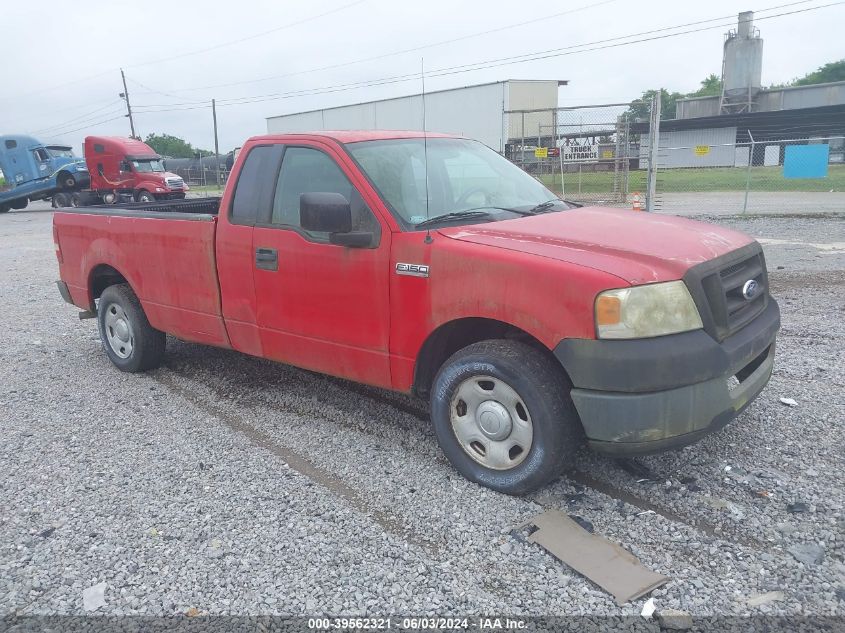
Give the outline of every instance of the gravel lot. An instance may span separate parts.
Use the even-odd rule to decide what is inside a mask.
[[[96,614],[307,614],[640,614],[645,598],[619,608],[608,594],[527,541],[519,524],[545,509],[558,508],[592,523],[597,532],[629,549],[647,566],[673,579],[653,593],[658,610],[677,609],[696,615],[735,614],[842,615],[845,605],[845,244],[843,216],[712,218],[762,239],[783,322],[773,380],[755,403],[728,428],[685,450],[621,463],[583,451],[576,472],[527,498],[510,498],[466,482],[444,461],[419,401],[230,352],[169,340],[165,366],[146,375],[125,375],[113,368],[100,348],[94,320],[83,321],[58,296],[49,211],[36,210],[0,215],[0,513],[0,614],[84,614],[83,590],[105,582],[104,603]],[[780,397],[794,398],[797,407],[782,405]]]

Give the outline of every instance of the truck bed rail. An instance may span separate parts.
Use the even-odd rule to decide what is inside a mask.
[[[66,213],[77,213],[95,215],[107,215],[125,217],[137,217],[207,221],[211,220],[218,215],[221,197],[207,197],[202,198],[160,201],[145,203],[131,203],[110,205],[71,207],[56,209],[57,212]]]

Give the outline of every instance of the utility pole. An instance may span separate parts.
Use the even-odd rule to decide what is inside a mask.
[[[124,71],[121,69],[121,74],[124,91],[123,93],[120,93],[120,97],[126,101],[127,111],[127,115],[129,119],[131,131],[131,137],[136,138],[134,123],[129,98]]]
[[[214,128],[214,147],[216,163],[216,183],[218,190],[220,187],[220,171],[218,137],[216,109],[216,104],[215,99],[212,99],[213,124]]]

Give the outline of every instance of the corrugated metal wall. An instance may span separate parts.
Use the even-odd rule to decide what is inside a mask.
[[[476,139],[496,149],[503,149],[502,116],[504,101],[504,84],[496,83],[427,94],[425,98],[426,112],[426,126],[429,131],[457,134]],[[268,118],[267,123],[268,133],[281,133],[330,130],[372,129],[422,130],[423,118],[423,103],[421,94],[404,97]]]
[[[737,160],[736,143],[737,127],[726,127],[701,130],[669,131],[660,131],[658,168],[701,167],[734,167]],[[648,134],[641,136],[640,151],[640,168],[648,168],[648,151],[650,138]]]
[[[425,98],[427,131],[457,134],[478,140],[503,153],[508,130],[520,131],[522,117],[508,125],[503,112],[509,109],[557,108],[558,81],[508,81],[428,93]],[[283,133],[328,130],[377,129],[421,130],[423,120],[422,95],[410,96],[267,118],[267,133]],[[542,116],[526,114],[526,136],[536,136]]]

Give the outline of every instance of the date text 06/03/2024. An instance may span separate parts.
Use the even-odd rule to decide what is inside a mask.
[[[385,629],[418,630],[519,630],[527,628],[524,620],[499,617],[458,618],[446,617],[407,617],[399,619],[387,617],[383,618],[375,617],[355,617],[349,618],[339,617],[334,618],[308,618],[308,628],[314,630],[376,630]]]

